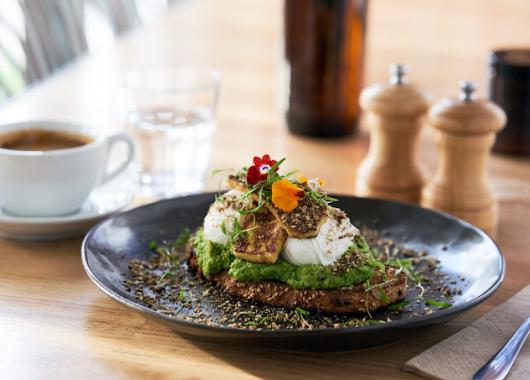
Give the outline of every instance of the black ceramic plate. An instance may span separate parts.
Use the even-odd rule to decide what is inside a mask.
[[[133,294],[127,291],[123,283],[127,275],[130,259],[146,259],[151,254],[147,248],[150,241],[175,240],[179,232],[186,227],[193,230],[200,226],[210,204],[214,198],[214,194],[202,194],[166,200],[134,209],[111,217],[93,228],[87,235],[82,246],[82,260],[87,274],[104,293],[124,305],[166,325],[178,333],[196,339],[216,341],[235,344],[247,344],[305,350],[339,350],[380,344],[406,336],[413,329],[445,322],[486,299],[500,286],[504,275],[504,260],[497,246],[485,233],[467,223],[445,214],[406,204],[385,200],[339,196],[337,206],[346,211],[355,224],[383,231],[386,235],[407,247],[417,250],[424,250],[440,261],[440,271],[451,278],[465,278],[461,294],[452,296],[453,307],[437,309],[429,315],[415,316],[404,313],[388,323],[356,327],[327,328],[319,329],[248,330],[219,326],[208,326],[197,321],[186,321],[178,316],[169,316],[153,311],[136,301]],[[211,307],[204,312],[215,314],[219,311]]]

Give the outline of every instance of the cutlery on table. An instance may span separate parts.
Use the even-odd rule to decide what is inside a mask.
[[[474,375],[473,380],[499,380],[503,379],[507,376],[519,353],[524,343],[530,332],[530,316],[522,324],[506,344]]]

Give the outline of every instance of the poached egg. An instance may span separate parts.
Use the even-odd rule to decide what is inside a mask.
[[[326,221],[321,227],[317,236],[313,238],[296,238],[288,237],[281,251],[281,257],[293,265],[314,264],[331,265],[339,259],[347,250],[353,241],[355,236],[359,234],[359,230],[354,226],[342,210],[332,207],[328,207],[328,216]],[[241,208],[241,191],[233,189],[225,193],[215,202],[210,207],[203,224],[205,238],[219,244],[224,244],[228,243],[228,237],[223,230],[223,224],[227,234],[233,233],[234,221],[241,216],[237,208]],[[246,203],[251,204],[251,200],[242,200]]]
[[[223,230],[223,223],[227,234],[231,234],[233,231],[234,221],[239,218],[240,214],[236,205],[241,203],[241,198],[242,192],[238,190],[234,189],[225,193],[212,204],[204,220],[203,226],[205,238],[216,243],[224,245],[228,242],[228,237]],[[248,204],[252,202],[247,199]]]
[[[355,236],[359,234],[359,230],[352,224],[347,216],[342,210],[328,206],[328,219],[321,227],[317,236],[313,238],[306,238],[300,239],[289,237],[284,245],[281,253],[281,257],[294,265],[313,264],[330,265],[336,262],[347,250],[353,241]]]

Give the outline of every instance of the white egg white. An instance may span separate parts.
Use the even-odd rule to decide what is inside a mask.
[[[341,210],[330,207],[328,209],[328,219],[322,226],[317,236],[313,238],[306,238],[300,239],[288,237],[280,256],[287,261],[295,265],[314,264],[330,265],[337,261],[347,250],[353,241],[355,236],[359,234],[359,230],[352,224],[347,216]]]
[[[241,197],[242,192],[234,189],[225,193],[211,205],[205,218],[203,226],[205,238],[216,243],[223,244],[227,244],[228,238],[222,228],[223,222],[227,234],[233,233],[233,226],[234,222],[240,215],[235,205],[236,201]]]

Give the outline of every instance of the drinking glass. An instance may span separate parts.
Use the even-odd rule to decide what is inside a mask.
[[[124,112],[128,129],[137,145],[138,159],[140,171],[140,190],[142,195],[163,198],[199,192],[204,188],[209,167],[212,141],[216,126],[215,111],[220,89],[220,77],[215,71],[195,69],[167,67],[154,67],[150,68],[129,70],[123,76],[121,85],[122,95],[120,102],[125,105]]]

